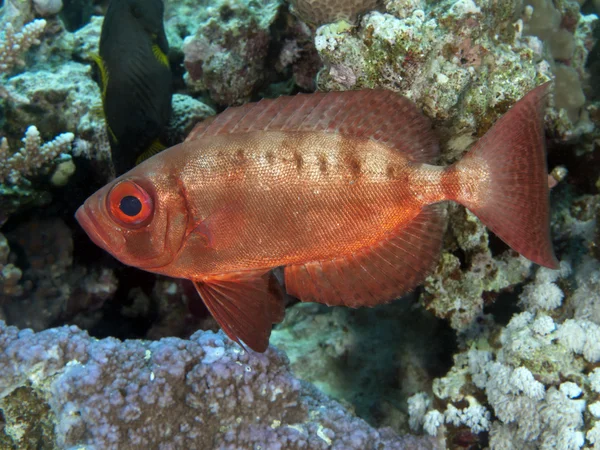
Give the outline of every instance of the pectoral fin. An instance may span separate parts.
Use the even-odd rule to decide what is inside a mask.
[[[194,281],[194,286],[209,310],[226,334],[233,340],[243,347],[242,342],[255,351],[264,352],[268,346],[272,325],[281,321],[284,315],[284,307],[282,299],[274,284],[276,282],[270,271],[261,270],[230,273],[199,281]]]

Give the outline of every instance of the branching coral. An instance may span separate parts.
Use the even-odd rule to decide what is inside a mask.
[[[40,43],[39,39],[46,26],[46,20],[42,19],[37,19],[24,26],[20,32],[16,32],[11,23],[7,23],[0,32],[0,75],[9,72],[13,67],[23,64],[21,55],[32,46]]]
[[[0,141],[0,183],[7,181],[12,184],[18,184],[23,178],[37,174],[40,169],[45,165],[59,157],[60,153],[64,153],[69,150],[74,139],[74,133],[63,133],[52,140],[43,144],[39,132],[35,126],[30,126],[27,130],[22,140],[24,145],[19,151],[11,154],[7,139],[3,137]]]

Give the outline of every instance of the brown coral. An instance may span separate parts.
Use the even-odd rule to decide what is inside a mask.
[[[318,25],[344,19],[348,21],[353,22],[359,14],[378,8],[379,0],[289,0],[294,9],[294,13],[303,20],[309,23]]]

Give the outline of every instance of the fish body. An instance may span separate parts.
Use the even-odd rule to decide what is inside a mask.
[[[178,153],[189,162],[177,174],[185,189],[186,203],[193,206],[190,213],[206,222],[210,252],[200,261],[195,257],[204,245],[204,241],[183,247],[178,263],[169,267],[167,275],[178,273],[192,279],[234,271],[268,268],[330,258],[371,245],[399,225],[407,223],[417,215],[424,204],[411,194],[409,180],[414,170],[403,155],[379,143],[363,139],[348,139],[341,135],[316,132],[257,131],[231,136],[206,137],[182,146]]]
[[[460,162],[448,167],[430,165],[439,152],[429,122],[410,101],[388,91],[365,91],[302,95],[263,101],[228,110],[216,118],[199,124],[183,143],[154,156],[91,196],[78,211],[76,217],[93,240],[126,264],[164,275],[190,279],[226,334],[260,352],[267,347],[271,324],[283,318],[283,307],[268,276],[272,268],[284,266],[286,290],[304,301],[316,301],[332,305],[373,306],[397,298],[421,283],[436,264],[441,250],[445,216],[438,203],[449,200],[464,204],[512,247],[539,264],[555,268],[557,263],[550,244],[548,194],[543,135],[543,101],[548,85],[541,86],[527,95],[488,132]]]
[[[99,55],[95,58],[99,68],[104,112],[108,127],[114,164],[117,174],[123,173],[134,165],[137,159],[150,147],[156,147],[156,142],[163,134],[171,116],[172,76],[167,55],[169,50],[163,24],[163,14],[164,8],[162,0],[111,0],[104,19],[100,40]]]

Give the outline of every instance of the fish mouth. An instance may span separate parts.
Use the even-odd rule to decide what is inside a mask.
[[[102,230],[103,228],[94,216],[93,211],[90,211],[87,201],[85,204],[79,207],[75,214],[76,219],[92,241],[99,247],[112,254],[113,250],[103,234]]]

